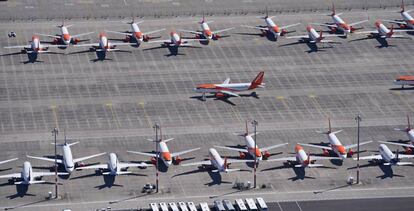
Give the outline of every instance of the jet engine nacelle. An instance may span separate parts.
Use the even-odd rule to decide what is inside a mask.
[[[328,156],[329,155],[329,151],[327,149],[323,149],[323,154],[324,156]]]
[[[158,160],[154,157],[152,157],[150,161],[153,165],[156,165],[157,161]]]
[[[52,42],[52,44],[59,44],[60,39],[58,38],[54,38]]]
[[[177,156],[175,158],[174,156],[173,163],[175,165],[179,165],[181,163],[182,159],[181,157]]]
[[[73,40],[73,44],[76,44],[80,42],[80,39],[78,38],[74,38]]]
[[[408,154],[413,154],[413,152],[412,148],[408,147],[404,147],[405,153]]]
[[[263,159],[266,160],[272,155],[267,151],[265,151],[262,156],[263,156]]]
[[[246,158],[246,154],[243,152],[239,152],[239,155],[240,159],[245,159]]]
[[[347,157],[352,157],[354,153],[355,152],[351,149],[350,148],[347,154]]]
[[[213,38],[212,36],[213,40],[217,40],[222,37],[218,34],[213,34]]]
[[[130,42],[131,38],[131,36],[127,35],[124,39],[123,41],[126,42]]]
[[[145,35],[144,34],[143,39],[144,42],[148,42],[150,39],[151,38],[147,35]]]
[[[287,34],[288,32],[286,29],[282,29],[280,35],[283,36]]]

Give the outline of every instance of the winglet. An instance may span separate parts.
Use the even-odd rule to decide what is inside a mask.
[[[258,73],[258,74],[251,83],[250,87],[248,88],[249,90],[257,88],[260,84],[261,86],[264,78],[264,71],[262,71]]]

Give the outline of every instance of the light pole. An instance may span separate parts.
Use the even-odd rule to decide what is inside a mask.
[[[158,185],[159,183],[159,174],[158,170],[159,164],[158,166],[159,160],[159,151],[158,147],[159,143],[158,136],[158,130],[160,129],[160,125],[156,123],[155,124],[153,127],[155,130],[155,136],[156,152],[156,159],[155,157],[156,163],[156,193],[158,193],[159,189]]]
[[[58,130],[59,129],[55,128],[52,130],[52,134],[54,137],[54,146],[55,150],[54,148],[55,154],[55,169],[54,167],[55,173],[55,199],[59,198],[58,197],[58,182],[57,171],[58,167],[57,160],[57,140]]]
[[[358,114],[355,118],[355,119],[357,123],[357,182],[355,183],[359,184],[359,172],[360,168],[359,161],[360,142],[360,123],[362,120],[361,116],[359,115]]]
[[[254,127],[254,145],[255,143],[254,150],[254,160],[255,158],[254,167],[254,188],[256,188],[256,177],[257,161],[257,154],[256,156],[257,148],[257,140],[256,131],[258,123],[255,119],[252,123]]]

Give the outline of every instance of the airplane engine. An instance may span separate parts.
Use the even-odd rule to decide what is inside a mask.
[[[279,35],[283,36],[289,32],[285,29],[282,29],[281,34]]]
[[[325,149],[323,149],[323,154],[324,156],[328,156],[329,155],[329,151]]]
[[[225,94],[219,92],[215,94],[216,98],[221,98],[225,97]]]
[[[182,159],[182,158],[178,156],[173,159],[173,164],[175,165],[179,165],[181,163]]]
[[[195,39],[200,39],[201,38],[200,35],[196,34],[195,37]]]
[[[150,161],[153,165],[156,165],[157,161],[155,157],[152,157]]]
[[[352,157],[354,153],[354,151],[350,149],[349,150],[347,154],[347,157]]]
[[[413,154],[413,150],[409,147],[404,147],[405,153],[408,154]]]
[[[337,29],[335,27],[331,27],[330,30],[331,33],[336,33],[337,31]]]
[[[213,34],[213,40],[217,40],[222,37],[218,34]]]
[[[74,38],[73,41],[74,44],[76,44],[80,42],[80,39],[78,38]]]
[[[148,42],[150,39],[151,38],[147,35],[145,35],[144,34],[143,39],[144,42]]]
[[[272,155],[267,151],[266,150],[263,154],[263,159],[266,160]]]
[[[54,38],[52,42],[52,44],[59,44],[59,40],[60,41],[58,38]]]
[[[131,38],[128,34],[124,39],[123,41],[126,42],[130,42]]]
[[[245,159],[246,158],[246,154],[242,152],[239,152],[239,155],[240,159]]]

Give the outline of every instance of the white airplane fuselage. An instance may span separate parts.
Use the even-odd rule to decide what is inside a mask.
[[[332,149],[341,159],[346,159],[347,157],[347,153],[345,148],[341,143],[335,134],[336,133],[329,133],[328,135],[328,139]]]
[[[204,37],[209,40],[213,39],[213,34],[210,28],[206,22],[202,22],[201,25],[201,29]]]
[[[177,46],[177,47],[181,45],[182,43],[180,36],[175,32],[171,32],[170,36],[171,42],[172,45]]]
[[[110,153],[109,155],[109,159],[107,164],[108,166],[108,170],[109,170],[111,175],[117,175],[120,170],[121,172],[121,169],[118,169],[118,164],[119,162],[116,154],[114,153]]]
[[[332,18],[334,22],[337,26],[337,28],[346,33],[351,33],[351,28],[340,16],[336,15],[332,15]]]
[[[33,173],[32,167],[30,163],[31,162],[25,161],[23,164],[23,168],[21,174],[22,184],[31,184],[29,183],[35,179],[32,177]]]
[[[71,42],[72,38],[68,31],[67,27],[66,26],[62,26],[61,28],[60,26],[61,32],[61,37],[62,41],[65,45],[69,45]]]
[[[111,45],[108,40],[106,36],[104,35],[100,35],[99,45],[99,49],[102,49],[108,51],[110,48],[111,50]]]
[[[261,161],[263,158],[261,150],[258,147],[255,143],[254,139],[249,135],[247,135],[246,137],[245,135],[245,140],[247,149],[250,155],[254,158],[256,155],[256,160],[259,161]],[[255,151],[255,147],[256,145],[256,149]]]
[[[251,85],[251,83],[233,83],[229,84],[219,84],[205,85],[201,85],[194,89],[198,93],[215,93],[220,92],[220,90],[240,91],[244,91],[249,90],[249,88]]]
[[[216,150],[217,149],[211,148],[209,150],[209,154],[211,165],[216,168],[220,172],[225,172],[227,168],[224,164],[224,161]]]
[[[380,144],[379,147],[379,151],[381,156],[383,160],[384,161],[388,163],[394,163],[399,162],[394,159],[396,159],[396,155],[384,144]]]
[[[375,24],[378,31],[379,36],[383,38],[386,38],[392,36],[391,32],[385,25],[380,22],[376,22]]]
[[[138,24],[134,23],[132,23],[131,26],[132,36],[136,41],[139,45],[142,41],[143,43],[143,35],[138,26]]]
[[[172,157],[168,147],[166,143],[162,141],[158,143],[159,147],[160,154],[160,158],[167,167],[171,165],[172,163]]]
[[[309,164],[308,161],[309,160],[308,156],[302,147],[301,146],[298,150],[297,148],[296,154],[296,158],[298,163],[299,163],[304,167],[305,167]]]
[[[63,157],[62,161],[64,165],[65,169],[68,173],[72,173],[74,171],[75,167],[73,160],[73,158],[70,146],[68,144],[64,144],[62,147]]]
[[[275,24],[271,18],[267,17],[266,16],[265,21],[269,31],[275,36],[275,38],[279,37],[281,35],[281,31],[279,27]]]
[[[401,14],[403,18],[403,19],[406,23],[407,26],[411,28],[414,28],[414,19],[409,13],[404,11],[405,12],[401,12]]]
[[[312,27],[308,26],[307,29],[310,42],[313,43],[319,42],[321,39],[320,34]]]

